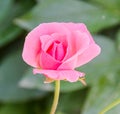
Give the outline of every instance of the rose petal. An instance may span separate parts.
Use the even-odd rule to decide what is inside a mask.
[[[41,46],[42,50],[46,52],[47,50],[54,41],[54,39],[49,35],[42,35],[44,36],[40,36]]]
[[[62,23],[66,28],[73,32],[74,31],[79,31],[83,33],[85,33],[89,36],[90,40],[90,43],[94,43],[94,41],[92,37],[85,24],[83,23],[74,23],[70,22],[72,23]]]
[[[74,33],[73,31],[73,34],[71,38],[71,39],[68,40],[68,50],[65,58],[63,59],[67,60],[61,64],[58,69],[74,69],[76,66],[78,59],[77,60],[78,56],[79,55],[85,51],[89,46],[89,37],[84,33],[80,33],[79,31],[75,31]]]
[[[57,59],[55,60],[60,60],[61,61],[64,57],[66,53],[67,45],[68,45],[66,39],[66,35],[62,34],[55,33],[51,35],[45,35],[40,37],[41,42],[42,46],[41,46],[43,51],[51,55],[51,56],[54,55],[53,58]],[[59,44],[55,46],[58,46],[56,48],[54,47],[56,43],[57,44]],[[51,52],[53,51],[52,50],[56,52],[56,54]],[[59,43],[60,44],[57,43],[58,41]],[[50,49],[51,48],[53,49]]]
[[[82,54],[78,56],[78,59],[76,67],[82,66],[83,65],[87,63],[100,54],[101,49],[97,44],[93,44],[89,46],[84,52],[83,54],[82,52]]]
[[[23,50],[22,56],[24,61],[28,64],[34,67],[39,67],[38,60],[37,62],[38,54],[39,52],[40,54],[41,48],[40,49],[41,46],[39,38],[39,30],[35,28],[34,30],[29,33],[26,37]]]
[[[67,28],[64,28],[66,27],[61,24],[56,22],[52,22],[50,23],[43,23],[38,26],[37,25],[37,29],[39,29],[39,33],[40,37],[42,35],[50,35],[54,33],[62,33],[67,34],[65,33],[69,32]]]
[[[76,82],[79,78],[80,77],[84,77],[85,74],[74,70],[48,70],[34,69],[33,72],[34,74],[41,73],[39,74],[43,74],[47,77],[55,80],[66,80],[70,82]]]
[[[39,39],[41,35],[50,35],[54,33],[62,33],[66,34],[68,31],[69,33],[68,29],[66,29],[63,25],[59,23],[54,22],[52,23],[45,23],[41,24],[31,31],[26,37],[24,46],[22,56],[24,61],[28,64],[34,67],[39,67],[38,60],[37,61],[38,57],[38,56],[41,50],[41,47]]]
[[[63,42],[62,43],[66,48],[68,46],[67,37],[68,34],[69,34],[71,33],[62,34],[61,33],[57,34],[59,33],[55,33],[50,36],[57,41]]]
[[[66,69],[68,68],[71,69],[69,68],[73,69],[77,67],[79,67],[87,63],[93,59],[100,54],[101,49],[100,48],[97,44],[93,44],[89,46],[82,54],[74,56],[66,61],[57,68],[60,69]]]
[[[57,41],[53,42],[53,44],[48,48],[47,53],[49,54],[54,58],[59,61],[61,61],[64,57],[66,53],[66,49],[62,43]]]
[[[42,51],[43,49],[46,53],[47,50],[53,42],[57,41],[61,42],[64,46],[65,47],[67,47],[67,44],[66,35],[62,34],[55,33],[51,35],[44,35],[40,37],[40,39],[42,46]]]
[[[90,42],[88,35],[84,33],[82,33],[78,31],[73,31],[75,32],[72,32],[71,36],[69,36],[67,37],[68,43],[68,48],[67,53],[65,59],[67,59],[76,54],[76,53],[80,53],[84,50],[86,49],[86,46],[87,48]]]
[[[54,70],[58,68],[61,63],[62,62],[60,62],[56,60],[51,56],[45,52],[43,50],[40,55],[40,65],[42,69],[54,69]]]

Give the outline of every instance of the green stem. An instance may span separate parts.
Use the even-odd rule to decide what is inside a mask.
[[[104,114],[109,110],[114,107],[120,103],[120,99],[119,99],[115,101],[103,109],[99,114]]]
[[[55,87],[54,98],[53,103],[51,109],[50,114],[55,114],[55,113],[57,106],[59,98],[60,88],[60,81],[58,79],[55,83]]]

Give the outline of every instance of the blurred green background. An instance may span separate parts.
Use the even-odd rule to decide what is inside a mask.
[[[23,62],[21,56],[24,40],[27,33],[36,26],[41,23],[46,22],[50,22],[54,21],[61,22],[81,22],[85,23],[92,34],[97,43],[101,46],[102,50],[101,55],[89,63],[76,69],[86,73],[86,81],[89,85],[85,88],[80,82],[72,83],[61,81],[61,91],[59,103],[56,114],[98,114],[105,107],[120,97],[120,0],[0,0],[0,114],[48,114],[52,103],[53,97],[54,83],[50,84],[44,84],[43,81],[44,79],[42,75],[33,76],[31,68]],[[105,114],[120,114],[120,105],[118,105]]]

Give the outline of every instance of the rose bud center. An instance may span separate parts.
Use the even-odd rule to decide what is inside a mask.
[[[47,53],[57,60],[60,61],[62,61],[65,55],[66,51],[64,50],[66,50],[62,42],[58,41],[54,41],[50,46],[47,51]]]

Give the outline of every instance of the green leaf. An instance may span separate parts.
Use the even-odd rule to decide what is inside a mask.
[[[1,25],[0,30],[0,47],[2,47],[15,39],[22,33],[22,29],[17,26],[13,24],[13,21],[15,17],[19,16],[29,9],[30,9],[31,5],[32,7],[33,2],[20,1],[16,2],[13,0],[0,0],[0,6],[2,9],[0,11],[0,27]],[[30,2],[29,3],[29,4],[26,3]],[[13,13],[10,13],[11,12]]]
[[[24,76],[20,82],[19,83],[20,86],[24,88],[35,89],[37,89],[47,91],[53,91],[54,90],[54,86],[50,84],[45,84],[44,81],[45,80],[43,75],[40,74],[34,75],[33,76],[32,69],[28,69],[24,75]]]
[[[88,97],[86,101],[85,106],[83,110],[83,114],[100,114],[98,113],[102,110],[112,102],[118,98],[119,98],[120,91],[118,90],[120,90],[120,86],[119,81],[120,81],[119,76],[120,71],[119,73],[116,73],[116,72],[112,70],[110,71],[107,72],[109,73],[101,75],[101,77],[97,82],[91,89]],[[114,113],[109,111],[109,114],[113,114]],[[114,114],[119,114],[119,112],[120,110],[116,113]]]
[[[67,113],[60,112],[55,113],[58,114],[65,114]]]
[[[102,51],[101,56],[99,56],[96,60],[91,62],[93,65],[90,69],[91,65],[86,65],[84,71],[85,69],[87,76],[86,74],[86,78],[87,82],[92,86],[90,86],[91,88],[87,98],[86,101],[85,105],[83,109],[83,113],[81,114],[100,114],[98,113],[112,102],[118,98],[119,98],[120,91],[120,87],[119,80],[120,82],[119,73],[119,67],[120,57],[116,50],[115,49],[114,43],[108,39],[105,40],[105,37],[103,40],[101,36],[101,39],[104,41],[100,43],[102,44],[98,44],[102,47]],[[114,111],[116,112],[115,114],[119,114],[118,108],[115,108]],[[113,114],[110,110],[108,114]],[[97,60],[98,58],[100,61]],[[96,65],[94,64],[97,63]]]
[[[116,42],[118,51],[120,52],[120,28],[117,33],[116,40],[117,38]]]
[[[81,110],[85,101],[88,89],[86,88],[87,89],[83,89],[81,90],[68,93],[61,94],[60,97],[58,107],[58,111],[61,111],[66,113],[67,114],[81,114]]]
[[[22,29],[18,28],[18,27],[12,24],[6,28],[5,29],[0,31],[0,47],[2,47],[12,41],[17,38],[17,37],[22,31]]]
[[[108,114],[115,114],[113,113],[118,114],[119,114],[120,110],[120,104],[114,107],[105,113]]]
[[[14,36],[17,34],[19,34],[21,29],[19,28],[18,30],[18,27],[11,25],[13,24],[8,23],[11,18],[8,18],[8,15],[10,15],[9,10],[10,12],[13,5],[14,1],[13,3],[13,0],[9,0],[5,1],[6,0],[1,0],[0,3],[1,10],[0,11],[0,27],[1,25],[0,32],[0,47],[1,47],[5,44],[9,42],[9,41],[13,39],[10,38],[13,38],[14,40]],[[6,20],[7,17],[7,22],[5,22]]]
[[[25,104],[7,104],[3,105],[0,109],[0,114],[33,114],[29,111],[32,110]],[[29,109],[29,110],[28,111],[28,109]]]
[[[111,14],[111,13],[104,10],[100,7],[86,3],[86,2],[74,0],[46,0],[39,3],[38,4],[35,8],[28,13],[21,17],[15,20],[16,24],[23,28],[28,29],[26,30],[30,30],[32,29],[40,23],[47,22],[55,21],[62,22],[60,21],[69,22],[69,21],[76,22],[82,22],[86,24],[92,33],[93,32],[97,32],[102,29],[105,28],[115,25],[118,23],[119,23],[119,19],[112,15]]]
[[[100,113],[101,114],[103,114],[110,111],[112,109],[118,107],[116,106],[120,104],[120,98],[116,100],[104,108]]]
[[[40,90],[33,89],[29,90],[30,89],[24,89],[19,86],[19,82],[24,74],[27,68],[27,67],[24,63],[21,57],[21,51],[13,51],[12,53],[8,54],[9,55],[5,57],[7,58],[4,58],[0,66],[0,101],[5,102],[14,102],[19,101],[17,102],[27,101],[31,99],[34,99],[42,97],[47,93]]]
[[[1,20],[5,19],[7,13],[8,14],[9,13],[11,6],[13,2],[13,0],[9,0],[5,1],[6,0],[1,0],[0,3],[0,9],[1,7],[0,14],[0,23],[1,21]]]
[[[104,0],[106,1],[98,0],[89,0],[92,1],[94,3],[95,3],[107,10],[112,13],[114,13],[114,15],[116,15],[120,16],[120,11],[119,13],[120,7],[119,8],[120,4],[120,1],[118,0]],[[119,19],[120,19],[120,18],[119,17]]]
[[[119,25],[120,23],[120,6],[119,8],[120,4],[120,0],[104,0],[106,1],[100,0],[89,0],[90,3],[91,1],[91,3],[96,5],[96,6],[100,7],[105,10],[112,15],[112,16],[117,18],[118,20],[119,18]],[[116,26],[117,26],[117,25],[116,24]]]
[[[57,107],[56,114],[82,114],[80,113],[83,107],[88,91],[89,88],[85,88],[83,89],[72,92],[66,93],[60,93],[60,95],[59,102]],[[54,98],[50,96],[53,96],[54,93],[50,94],[46,97],[47,104],[46,107],[46,114],[50,114],[49,113],[51,107],[51,104],[53,99]]]

